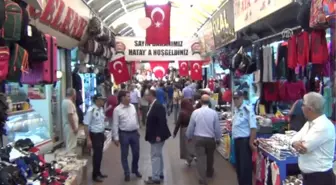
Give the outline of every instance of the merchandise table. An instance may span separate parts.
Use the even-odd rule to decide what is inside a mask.
[[[281,183],[287,178],[287,164],[297,164],[298,162],[298,158],[299,157],[295,156],[286,157],[286,159],[281,160],[271,154],[263,149],[264,148],[259,147],[258,148],[262,153],[265,156],[270,160],[276,162],[276,163],[279,168],[280,177]]]

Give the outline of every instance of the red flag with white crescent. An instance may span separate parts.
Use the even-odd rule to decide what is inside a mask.
[[[171,5],[169,2],[168,4],[162,5],[149,5],[145,4],[145,8],[146,16],[147,18],[151,19],[151,24],[146,30],[146,44],[170,44],[170,23]]]
[[[189,74],[189,62],[187,61],[179,61],[179,75],[182,76],[188,76]]]
[[[190,76],[192,80],[200,80],[204,79],[202,77],[202,65],[203,61],[190,61],[190,68],[191,72]]]
[[[113,75],[114,81],[116,84],[120,84],[127,81],[131,79],[130,76],[128,69],[126,59],[125,61],[125,57],[120,57],[122,58],[118,58],[113,61],[112,61],[108,64],[109,72]]]
[[[150,61],[150,64],[152,71],[154,74],[156,78],[161,79],[166,75],[169,67],[169,63],[171,62],[167,61],[160,61],[154,62]]]

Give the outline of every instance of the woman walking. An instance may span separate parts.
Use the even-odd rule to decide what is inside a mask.
[[[192,113],[194,109],[192,103],[190,99],[183,99],[181,103],[181,108],[180,113],[178,117],[174,131],[174,139],[176,136],[180,128],[180,158],[186,160],[186,163],[189,167],[195,156],[194,153],[194,146],[193,142],[189,142],[185,135],[190,119]]]
[[[146,83],[144,83],[141,89],[141,93],[140,91],[141,97],[140,102],[140,106],[142,121],[142,125],[145,126],[146,124],[147,113],[149,108],[149,104],[147,100],[145,99],[145,95],[149,92],[150,88],[148,84]]]
[[[180,108],[181,101],[182,97],[182,93],[180,89],[175,85],[174,87],[173,96],[173,103],[174,119],[174,123],[176,124],[178,116],[178,115]]]

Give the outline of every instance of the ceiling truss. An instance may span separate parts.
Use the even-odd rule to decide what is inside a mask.
[[[88,5],[92,7],[101,18],[106,25],[112,28],[115,21],[119,19],[124,16],[126,16],[131,13],[144,7],[145,0],[85,0]],[[196,32],[200,30],[203,25],[211,18],[214,12],[218,10],[218,7],[211,11],[212,12],[207,11],[205,7],[199,4],[195,3],[190,5],[192,9],[194,15],[190,20],[194,26],[194,27],[190,29],[196,29],[191,34],[192,36]],[[128,36],[135,35],[133,28],[126,23],[125,24],[117,25],[118,29],[114,28],[118,34],[124,36]],[[181,11],[181,2],[178,0],[172,0],[172,11]],[[211,2],[215,0],[213,0],[206,0]],[[218,0],[222,2],[226,0],[224,0]],[[188,12],[184,14],[189,15]],[[184,0],[182,1],[188,1]]]

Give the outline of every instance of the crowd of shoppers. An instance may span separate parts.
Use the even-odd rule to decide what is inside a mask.
[[[176,138],[179,132],[180,157],[189,167],[195,160],[199,178],[199,184],[207,185],[209,178],[212,178],[215,172],[214,167],[214,152],[222,136],[219,121],[218,114],[214,109],[216,102],[210,97],[211,92],[206,89],[197,92],[195,83],[188,81],[184,83],[144,82],[140,88],[132,84],[128,86],[123,85],[121,90],[116,90],[107,99],[100,94],[96,94],[93,98],[93,104],[87,111],[84,118],[85,132],[87,136],[87,146],[93,149],[93,166],[92,177],[95,182],[102,182],[107,176],[102,173],[100,168],[103,155],[105,122],[112,123],[113,141],[116,146],[120,147],[122,167],[124,171],[124,181],[130,181],[130,175],[134,174],[138,179],[142,177],[138,167],[140,151],[140,135],[139,131],[140,125],[145,126],[145,139],[150,145],[150,152],[152,167],[152,175],[145,179],[145,184],[160,184],[164,177],[164,167],[163,150],[166,140],[171,137],[166,115],[173,113],[175,127],[172,138]],[[325,101],[322,94],[312,92],[305,95],[303,99],[295,102],[289,114],[291,121],[295,121],[294,129],[298,131],[291,141],[293,148],[299,152],[299,168],[303,175],[303,184],[308,185],[324,185],[335,184],[335,176],[332,169],[335,149],[335,128],[331,121],[323,114]],[[232,137],[234,141],[237,180],[239,185],[253,185],[252,174],[253,170],[252,159],[253,152],[257,150],[256,130],[257,126],[254,108],[249,102],[245,101],[245,93],[238,89],[233,95],[234,114],[232,122]],[[78,120],[75,103],[76,99],[76,89],[68,89],[62,104],[62,110],[66,141],[66,149],[73,152],[77,144]],[[128,159],[129,148],[131,148],[132,156],[131,169],[129,168]]]

